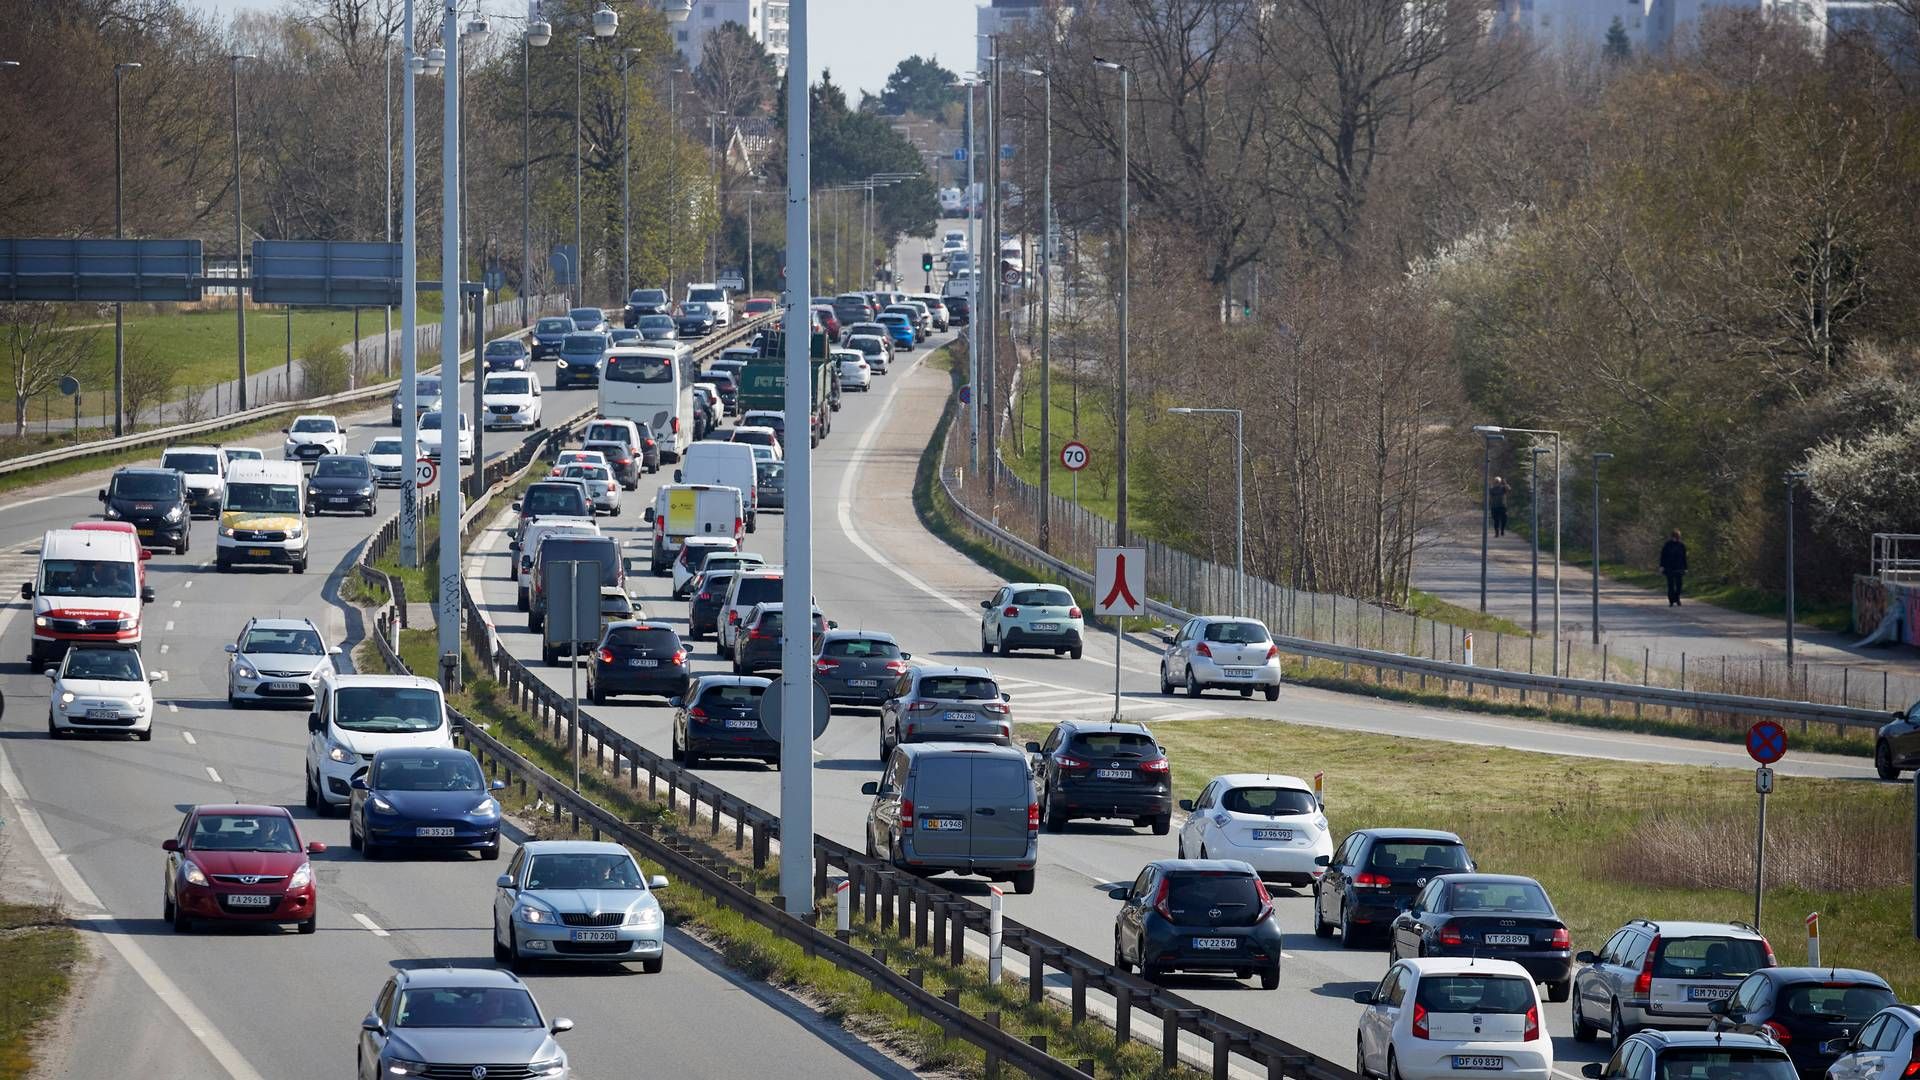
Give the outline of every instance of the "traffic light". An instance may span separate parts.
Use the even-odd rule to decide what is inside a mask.
[[[922,268],[924,272],[931,272],[933,268],[934,258],[932,252],[928,251],[922,253]]]

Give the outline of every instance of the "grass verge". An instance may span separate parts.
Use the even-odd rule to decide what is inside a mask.
[[[1526,628],[1512,621],[1458,605],[1417,589],[1409,589],[1408,600],[1399,609],[1410,615],[1460,627],[1473,631],[1496,632],[1523,638],[1529,636]]]
[[[66,924],[65,915],[54,905],[0,902],[0,1076],[23,1077],[34,1072],[34,1041],[41,1024],[60,1010],[71,988],[71,974],[84,953],[78,934]]]

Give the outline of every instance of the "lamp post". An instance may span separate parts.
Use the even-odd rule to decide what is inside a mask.
[[[141,62],[121,62],[114,67],[114,101],[115,221],[115,239],[123,239],[123,164],[122,141],[122,78],[125,72],[143,68]],[[116,436],[125,435],[124,382],[124,303],[115,301],[114,403],[113,429]],[[238,289],[236,266],[236,295]]]
[[[441,278],[442,321],[441,346],[441,407],[438,600],[437,607],[437,656],[460,656],[461,508],[461,475],[459,465],[460,320],[462,316],[462,235],[460,189],[460,65],[462,37],[459,21],[459,0],[446,0],[441,30],[444,49],[442,167],[443,204]],[[477,351],[475,380],[480,376]],[[457,680],[457,665],[449,680]]]
[[[523,57],[523,242],[521,283],[523,325],[531,323],[530,293],[531,287],[531,165],[530,132],[531,99],[530,86],[530,56],[532,47],[545,47],[552,39],[552,25],[541,19],[536,19],[528,24],[521,37]]]
[[[235,278],[235,295],[237,342],[237,405],[241,411],[248,407],[245,309],[245,294],[240,285],[244,260],[239,124],[238,71],[241,61],[255,58],[248,54],[234,54],[229,57],[231,78],[232,154],[234,194]]]
[[[384,130],[385,172],[384,237],[388,244],[393,243],[393,135],[392,124],[394,74],[392,41],[389,36],[382,45],[385,58],[385,125]],[[392,306],[383,304],[383,367],[385,376],[392,376]]]
[[[1050,290],[1053,259],[1052,240],[1051,167],[1051,76],[1046,70],[1029,68],[1022,73],[1043,79],[1044,94],[1043,125],[1045,149],[1043,171],[1043,235],[1041,243],[1041,346],[1040,365],[1041,453],[1038,543],[1043,551],[1050,549],[1050,479],[1052,470],[1050,420]]]
[[[666,210],[668,231],[666,258],[666,281],[667,303],[671,307],[675,293],[674,275],[680,211],[684,208],[680,196],[680,161],[678,153],[678,100],[683,91],[679,88],[677,76],[686,72],[684,68],[675,67],[667,70],[667,98],[670,114],[668,150],[671,155],[671,170],[669,174],[669,197]]]
[[[640,54],[642,50],[630,47],[623,50],[621,123],[622,131],[622,260],[623,286],[621,294],[623,304],[631,295],[631,238],[630,168],[631,148],[630,107],[630,71],[634,55]]]
[[[1118,372],[1116,428],[1117,462],[1116,540],[1121,546],[1127,543],[1128,364],[1129,348],[1128,298],[1130,281],[1129,260],[1130,247],[1129,156],[1130,70],[1123,64],[1095,57],[1096,66],[1121,73],[1120,200],[1120,285],[1118,309]]]
[[[1530,429],[1480,424],[1472,430],[1483,433],[1522,434],[1553,437],[1553,445],[1550,451],[1554,456],[1555,466],[1553,493],[1554,500],[1553,629],[1554,646],[1551,671],[1555,676],[1559,674],[1558,644],[1560,639],[1561,613],[1560,571],[1561,565],[1561,458],[1562,432],[1550,429]],[[1538,634],[1538,525],[1537,484],[1532,477],[1534,469],[1530,467],[1530,499],[1533,523],[1533,611],[1531,632]],[[1545,448],[1531,447],[1530,465],[1537,465],[1537,454],[1549,451]]]
[[[967,216],[973,272],[968,275],[969,311],[968,352],[969,356],[969,468],[977,473],[978,467],[980,360],[983,352],[977,331],[982,319],[978,284],[983,265],[979,241],[980,225],[979,209],[974,202],[974,167],[977,150],[976,128],[974,118],[974,97],[983,80],[977,78],[968,84],[966,108],[966,125],[968,141],[966,184],[963,209]]]
[[[411,473],[411,461],[418,454],[417,333],[417,286],[416,141],[415,77],[435,71],[434,58],[415,54],[413,0],[405,0],[402,50],[407,59],[403,73],[402,138],[402,369],[402,447]],[[419,497],[417,485],[404,479],[401,485],[401,564],[411,567],[419,566]]]
[[[1488,549],[1491,506],[1491,484],[1490,461],[1493,442],[1505,440],[1505,436],[1495,429],[1480,425],[1474,427],[1474,431],[1483,435],[1483,505],[1479,587],[1479,611],[1484,614],[1487,609]]]
[[[1243,410],[1235,408],[1197,407],[1174,407],[1167,410],[1172,415],[1230,415],[1234,418],[1236,450],[1235,465],[1236,493],[1236,557],[1235,614],[1244,616],[1246,612],[1245,592],[1246,582],[1244,559],[1244,541],[1245,509],[1243,479],[1243,468],[1245,460]]]
[[[1795,641],[1794,635],[1795,613],[1795,561],[1794,506],[1796,485],[1809,475],[1804,471],[1788,471],[1783,478],[1786,494],[1786,549],[1785,608],[1786,650],[1788,685],[1791,691]]]
[[[1606,452],[1595,452],[1591,455],[1593,476],[1592,539],[1592,621],[1591,640],[1595,646],[1600,644],[1600,531],[1600,476],[1602,463],[1613,460],[1614,454]]]
[[[592,45],[594,39],[588,35],[580,35],[576,40],[576,98],[575,121],[576,194],[575,235],[575,266],[579,295],[584,298],[584,268],[585,256],[583,240],[583,59],[586,48]]]

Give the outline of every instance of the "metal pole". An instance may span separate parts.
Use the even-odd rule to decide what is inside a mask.
[[[523,50],[523,243],[522,274],[520,283],[522,324],[531,325],[531,232],[530,228],[531,196],[530,113],[531,108],[530,85],[530,54],[531,44],[529,34],[524,30],[521,35]]]
[[[749,297],[754,293],[754,251],[753,228],[753,208],[755,191],[749,190],[747,194],[746,225],[746,286]]]
[[[1489,529],[1491,509],[1491,485],[1490,462],[1492,440],[1483,437],[1483,506],[1480,553],[1479,598],[1479,611],[1484,614],[1487,609],[1487,590],[1489,543]]]
[[[1786,495],[1786,558],[1785,603],[1786,656],[1789,690],[1792,682],[1792,667],[1794,660],[1795,587],[1794,526],[1794,483],[1805,474],[1791,472],[1785,477]]]
[[[591,38],[581,37],[576,40],[576,99],[575,122],[576,192],[576,216],[575,275],[578,282],[578,297],[583,299],[585,295],[584,273],[583,218],[583,198],[582,117],[583,105],[582,82],[582,67],[585,48],[591,44]]]
[[[801,435],[791,444],[787,461],[788,498],[783,529],[784,595],[792,598],[801,618],[782,641],[781,836],[785,838],[780,868],[780,889],[789,913],[800,917],[812,912],[812,766],[814,690],[811,642],[812,554],[811,449],[802,427],[793,429]],[[798,425],[813,407],[809,334],[804,331],[810,306],[811,259],[808,244],[810,225],[810,70],[808,62],[807,0],[791,0],[787,108],[787,288],[785,292],[785,413]]]
[[[966,104],[966,119],[968,140],[966,196],[963,200],[964,210],[968,217],[968,229],[972,236],[972,272],[969,276],[969,315],[970,323],[968,336],[969,390],[968,410],[969,418],[969,470],[977,474],[979,467],[980,362],[982,355],[979,331],[983,323],[978,284],[984,264],[979,243],[980,223],[974,202],[974,169],[977,141],[974,114],[974,103],[977,87],[970,87]],[[871,262],[869,258],[867,271],[871,276]]]
[[[412,479],[413,459],[418,456],[417,397],[417,276],[416,193],[415,24],[413,0],[404,0],[403,31],[403,51],[405,58],[402,81],[402,267],[401,398],[402,451],[405,463],[400,493],[401,509],[400,517],[401,565],[416,568],[421,563],[418,536],[419,514],[419,491]],[[288,338],[290,351],[292,307],[288,308]]]
[[[393,240],[393,146],[392,117],[392,43],[390,37],[385,42],[386,61],[385,82],[385,201],[384,236],[387,243],[391,244]],[[383,377],[392,377],[392,305],[383,305]]]
[[[1562,476],[1561,435],[1555,431],[1553,452],[1555,458],[1553,523],[1555,528],[1553,582],[1553,631],[1554,641],[1552,674],[1560,675],[1561,607],[1562,519],[1561,480]]]
[[[1539,545],[1538,527],[1539,521],[1537,470],[1539,454],[1545,452],[1544,448],[1530,446],[1529,471],[1531,531],[1531,572],[1530,579],[1531,611],[1529,633],[1537,638],[1539,615],[1539,583],[1538,579]]]
[[[233,157],[235,260],[235,299],[237,338],[237,409],[246,410],[248,403],[245,309],[245,293],[240,286],[240,279],[245,262],[242,217],[242,179],[240,167],[239,112],[238,89],[238,64],[245,56],[235,55],[230,57]]]
[[[578,680],[578,649],[576,641],[569,649],[570,691],[569,697],[571,706],[570,740],[573,760],[573,790],[579,791],[581,784],[582,739],[580,733],[580,706]],[[581,561],[572,561],[569,568],[570,600],[568,607],[568,615],[573,624],[567,628],[569,636],[574,635],[574,627],[578,622],[576,607],[580,602],[579,577]]]
[[[1243,472],[1245,459],[1244,436],[1244,411],[1236,408],[1233,412],[1236,429],[1236,571],[1236,615],[1247,616],[1246,599],[1246,575],[1244,562],[1245,510]]]
[[[1125,546],[1128,536],[1128,393],[1130,260],[1129,151],[1130,103],[1130,71],[1125,65],[1111,64],[1119,71],[1121,79],[1120,204],[1120,288],[1118,310],[1118,336],[1119,342],[1116,428],[1117,458],[1116,543]]]
[[[990,159],[986,172],[986,216],[982,229],[983,244],[992,250],[987,291],[982,383],[974,389],[980,397],[985,411],[986,488],[989,499],[996,494],[998,469],[997,432],[998,323],[1001,305],[999,278],[999,234],[1003,227],[999,203],[999,140],[998,119],[999,63],[997,55],[997,38],[989,37],[994,54],[989,63],[990,78],[986,95],[986,148]]]
[[[1593,454],[1592,565],[1592,627],[1591,640],[1594,645],[1600,645],[1600,589],[1599,585],[1601,556],[1600,517],[1600,472],[1602,462],[1613,459],[1610,453],[1598,452]]]
[[[485,374],[481,360],[482,348],[487,330],[485,313],[487,292],[483,285],[472,297],[472,308],[474,355],[472,438],[473,445],[472,484],[476,498],[485,490],[484,479],[485,456],[484,443],[484,386]],[[454,468],[458,467],[457,415],[456,415]]]
[[[458,461],[461,289],[460,123],[460,65],[459,0],[446,0],[443,19],[443,46],[445,50],[443,128],[443,206],[441,279],[442,315],[441,341],[443,394],[439,514],[438,621],[438,653],[460,655],[461,489]]]
[[[1756,930],[1761,926],[1763,907],[1767,795],[1762,792],[1757,795],[1758,801],[1758,821],[1757,825],[1754,892],[1754,914],[1753,925]],[[1767,767],[1761,766],[1762,771]]]
[[[117,63],[114,70],[114,124],[115,194],[115,239],[121,239],[123,234],[122,77],[126,71],[141,68],[138,62]],[[113,428],[115,436],[123,436],[125,432],[124,379],[125,340],[124,333],[124,304],[116,301],[115,307],[114,391],[113,398],[114,405]],[[236,298],[239,293],[238,277],[240,270],[236,264]]]
[[[623,304],[631,295],[630,180],[631,132],[629,121],[630,111],[629,76],[633,54],[629,51],[624,56],[621,72],[623,94],[621,120],[623,141],[622,152],[623,178],[622,190],[623,196],[622,252],[623,286],[621,295]]]
[[[1051,71],[1043,74],[1044,101],[1043,120],[1044,135],[1042,271],[1041,286],[1041,352],[1040,361],[1041,431],[1039,523],[1039,546],[1048,551],[1050,542],[1050,482],[1053,465],[1050,430],[1051,408],[1050,383],[1050,330],[1051,282],[1054,260],[1052,244],[1053,226],[1051,196]]]

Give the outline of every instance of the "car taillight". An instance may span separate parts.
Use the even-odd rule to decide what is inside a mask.
[[[1633,992],[1637,995],[1647,995],[1651,992],[1652,973],[1655,959],[1659,954],[1661,946],[1661,937],[1655,936],[1651,941],[1646,952],[1641,970],[1635,980]]]
[[[1030,835],[1037,834],[1040,822],[1039,804],[1035,801],[1029,803],[1027,815],[1027,828]]]
[[[703,591],[698,594],[697,600],[702,601],[709,601],[712,599],[711,592]]]
[[[677,414],[670,419],[670,428],[671,432],[677,434],[680,426]]]
[[[920,711],[930,711],[939,707],[936,702],[924,700],[920,700],[912,703],[909,707],[909,711],[917,712]]]
[[[915,828],[915,805],[911,799],[902,799],[900,806],[900,819],[903,827],[910,830]]]
[[[1170,773],[1170,763],[1165,757],[1147,761],[1141,764],[1142,771],[1150,773]]]
[[[1430,1038],[1428,1023],[1428,1010],[1416,1002],[1414,1006],[1411,1025],[1411,1033],[1415,1038],[1424,1039]]]
[[[1539,1019],[1539,1010],[1537,1006],[1527,1008],[1525,1015],[1525,1025],[1523,1037],[1523,1041],[1534,1041],[1540,1039],[1542,1035]]]
[[[1153,909],[1170,922],[1174,920],[1168,906],[1168,899],[1170,892],[1170,879],[1163,877],[1160,882],[1153,904]]]
[[[1082,619],[1082,611],[1076,606],[1069,608],[1068,615],[1069,619]]]
[[[689,710],[688,716],[691,721],[698,723],[704,723],[708,721],[708,717],[704,710],[699,706],[695,706]]]
[[[1777,963],[1774,952],[1769,942],[1763,937],[1761,943],[1766,952],[1767,960],[1766,966],[1777,966]]]
[[[615,658],[612,652],[609,648],[601,648],[596,652],[597,659],[602,663],[610,664],[614,662]]]
[[[736,517],[734,524],[734,534],[738,537],[741,533],[744,522],[742,518]]]
[[[774,636],[758,628],[754,628],[748,635],[750,640],[766,640],[770,639]]]
[[[1912,1078],[1920,1075],[1920,1036],[1916,1036],[1914,1043],[1910,1051],[1910,1059],[1902,1073],[1903,1078]]]
[[[997,714],[1010,714],[1010,709],[1007,704],[1000,702],[989,702],[982,705],[986,712]]]
[[[832,672],[839,666],[839,662],[835,660],[823,657],[816,660],[816,672],[822,674],[827,674]]]
[[[627,457],[618,457],[613,460],[615,464],[624,466],[631,463],[631,459]]]
[[[646,439],[643,444],[644,448],[652,449],[656,446],[655,440],[651,439]]]
[[[895,659],[887,662],[885,669],[891,674],[899,675],[904,674],[909,670],[907,665],[904,661]]]
[[[1255,923],[1263,922],[1273,914],[1273,907],[1271,897],[1263,881],[1256,877],[1254,881],[1261,906],[1256,918]]]
[[[1004,617],[1012,618],[1019,616],[1019,607],[1010,605],[1005,608],[1002,613]]]
[[[1549,942],[1550,947],[1559,949],[1570,948],[1570,932],[1564,927],[1553,930]]]
[[[731,624],[737,624],[740,620],[740,616],[737,610],[730,610],[728,613],[728,622]]]
[[[1792,1036],[1790,1030],[1784,1025],[1775,1020],[1767,1020],[1760,1025],[1775,1041],[1783,1045],[1791,1041]]]
[[[684,649],[677,650],[669,657],[668,662],[674,665],[680,665],[686,663],[688,659],[688,652]]]
[[[1352,878],[1352,883],[1355,888],[1388,888],[1391,884],[1391,880],[1386,875],[1369,872],[1363,872]]]
[[[1449,926],[1440,929],[1437,936],[1438,944],[1445,946],[1462,946],[1465,940],[1457,928]]]
[[[1069,770],[1081,770],[1089,767],[1089,762],[1076,758],[1064,755],[1056,758],[1056,764],[1059,768]]]
[[[1213,655],[1209,646],[1204,641],[1196,646],[1195,651],[1197,655],[1211,658]]]
[[[1267,660],[1276,660],[1279,656],[1279,651],[1276,645],[1271,645],[1267,654]]]

